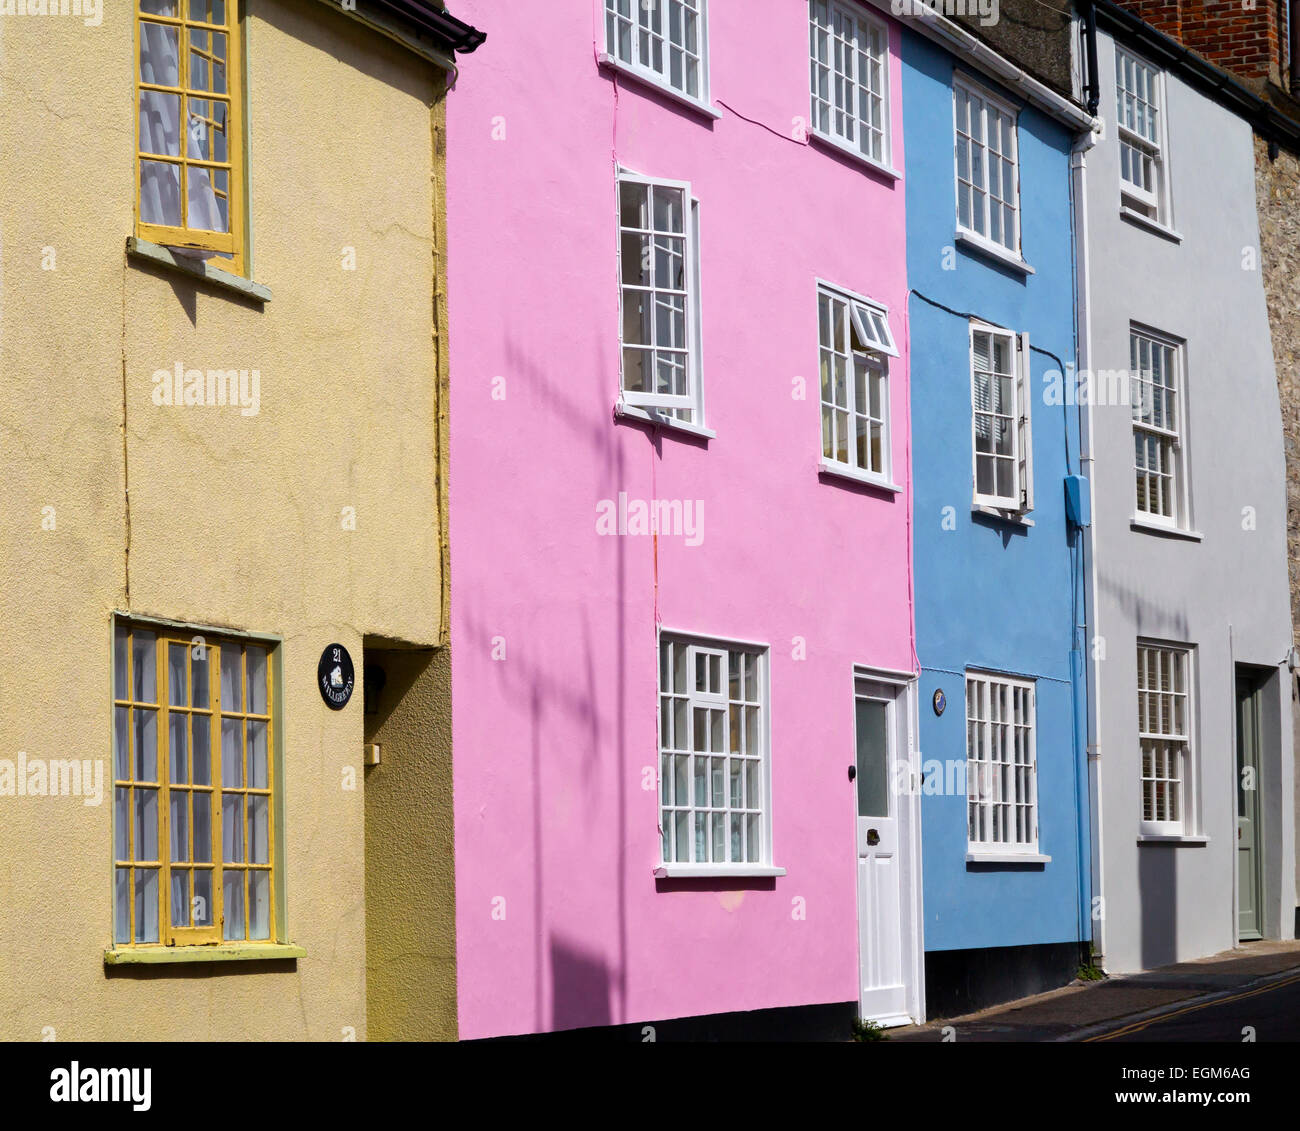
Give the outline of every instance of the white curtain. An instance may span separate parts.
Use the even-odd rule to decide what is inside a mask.
[[[189,166],[186,216],[182,219],[180,203],[180,165],[141,159],[140,216],[144,223],[218,232],[227,231],[207,169]],[[180,96],[142,89],[140,99],[140,150],[175,157],[180,156]],[[168,86],[179,86],[179,28],[142,21],[140,27],[141,81]],[[187,131],[186,155],[191,158],[206,158],[206,123],[191,116]],[[174,249],[192,257],[206,259],[219,253],[186,249]]]

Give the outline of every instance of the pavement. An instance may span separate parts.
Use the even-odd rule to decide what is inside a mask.
[[[987,1042],[1266,1040],[1300,1040],[1300,941],[1254,942],[1202,959],[1092,982],[1077,982],[1057,990],[996,1006],[970,1015],[888,1030],[887,1040],[900,1043],[953,1040]]]

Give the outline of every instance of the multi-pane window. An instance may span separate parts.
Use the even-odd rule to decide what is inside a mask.
[[[1026,337],[981,323],[971,323],[971,340],[974,503],[1019,513],[1033,509],[1032,448],[1030,398],[1028,394],[1029,357]]]
[[[274,702],[268,646],[229,639],[184,635],[120,621],[115,628],[113,673],[114,689],[114,942],[119,945],[272,941],[275,931],[273,856]]]
[[[888,482],[890,474],[888,355],[897,355],[885,310],[824,287],[819,290],[819,320],[822,447],[824,459]]]
[[[1169,525],[1184,525],[1186,520],[1184,489],[1182,432],[1184,414],[1180,388],[1181,352],[1177,344],[1146,331],[1130,329],[1130,391],[1135,449],[1136,506],[1139,515]]]
[[[621,289],[622,401],[633,406],[661,411],[677,419],[702,425],[702,402],[698,371],[698,278],[696,203],[692,200],[689,185],[680,182],[652,181],[624,173],[619,177],[619,254]]]
[[[1015,111],[982,91],[960,82],[954,82],[954,91],[958,229],[998,245],[1018,255],[1020,249],[1018,148]]]
[[[1191,831],[1189,805],[1192,776],[1190,680],[1190,653],[1189,649],[1138,643],[1137,650],[1138,726],[1141,757],[1142,831],[1152,834],[1179,835]]]
[[[224,257],[224,264],[242,272],[242,143],[240,135],[242,84],[236,0],[137,0],[137,236],[205,258]]]
[[[660,642],[660,766],[662,853],[664,862],[721,865],[771,861],[765,821],[766,805],[767,684],[766,651],[666,635]]]
[[[888,80],[888,34],[884,25],[861,10],[829,0],[810,0],[811,123],[813,131],[844,144],[869,159],[886,165],[889,161]]]
[[[606,50],[609,56],[624,65],[694,100],[707,101],[706,35],[707,31],[706,0],[605,0]]]
[[[1163,125],[1161,118],[1161,74],[1120,47],[1116,47],[1117,116],[1120,156],[1122,202],[1154,220],[1165,220],[1163,213],[1164,184]]]
[[[1025,680],[968,671],[966,680],[967,740],[968,839],[971,850],[1034,853],[1038,852],[1034,683]]]

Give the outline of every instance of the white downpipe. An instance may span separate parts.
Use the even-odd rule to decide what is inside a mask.
[[[1101,690],[1100,685],[1100,662],[1095,644],[1097,636],[1097,581],[1095,568],[1097,529],[1095,470],[1093,451],[1093,398],[1089,396],[1082,422],[1080,467],[1089,484],[1091,521],[1083,539],[1085,622],[1087,626],[1085,667],[1088,705],[1086,734],[1089,788],[1089,812],[1093,907],[1103,908],[1103,915],[1092,914],[1092,941],[1096,959],[1101,963],[1105,954],[1104,852],[1102,838],[1102,770],[1099,731]],[[1092,351],[1089,266],[1088,261],[1087,152],[1097,143],[1096,131],[1080,134],[1071,151],[1071,174],[1074,193],[1076,297],[1078,373],[1092,373]]]

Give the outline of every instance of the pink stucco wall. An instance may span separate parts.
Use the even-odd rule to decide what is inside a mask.
[[[856,999],[858,943],[855,896],[852,664],[912,670],[907,493],[895,497],[819,477],[817,278],[885,302],[903,356],[890,367],[895,481],[909,479],[903,186],[790,136],[808,109],[807,5],[792,1],[710,0],[711,92],[722,117],[713,122],[596,66],[598,0],[501,5],[500,0],[458,0],[455,14],[489,32],[448,101],[451,430],[450,512],[459,1011],[462,1038]],[[656,602],[663,627],[770,644],[774,862],[789,872],[776,880],[658,881]],[[704,388],[710,441],[690,441],[612,419],[619,381],[615,162],[649,175],[690,181],[700,202]],[[597,536],[596,504],[623,491],[634,499],[704,500],[703,544],[665,537],[652,538]],[[896,27],[891,42],[894,167],[903,168]],[[796,376],[807,379],[807,399],[792,396]],[[794,659],[796,636],[806,640],[806,659]]]

